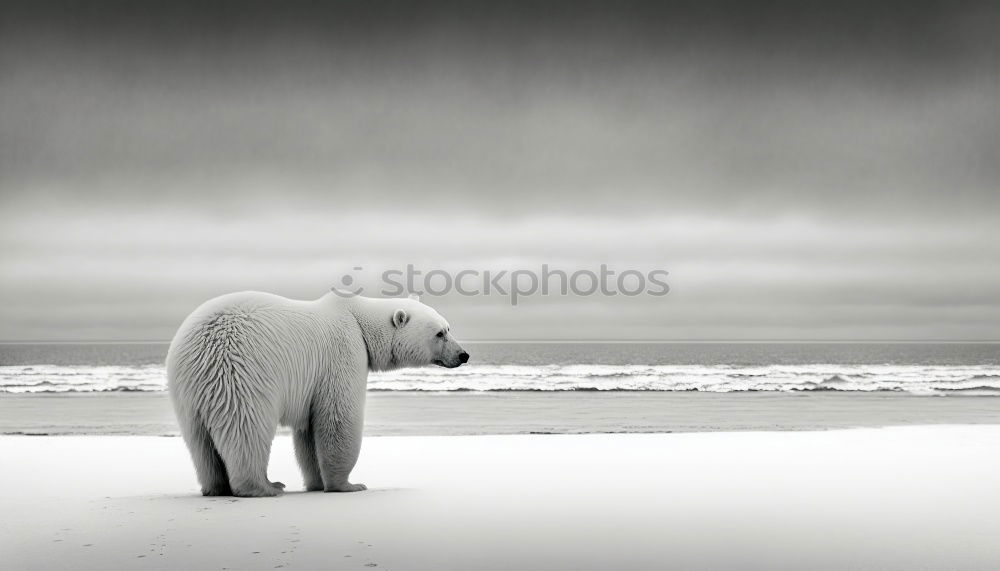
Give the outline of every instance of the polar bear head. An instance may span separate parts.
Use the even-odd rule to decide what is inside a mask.
[[[392,355],[391,362],[398,367],[422,366],[432,364],[449,368],[457,367],[469,361],[469,355],[452,335],[447,321],[433,309],[413,299],[400,299],[391,317],[394,333],[392,337]]]

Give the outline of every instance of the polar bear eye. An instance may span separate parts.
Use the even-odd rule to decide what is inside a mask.
[[[435,335],[438,337],[444,337],[445,333],[443,330],[441,331],[440,331]]]

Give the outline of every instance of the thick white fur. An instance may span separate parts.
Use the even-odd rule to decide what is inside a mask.
[[[368,371],[436,363],[450,368],[461,364],[464,351],[450,335],[448,323],[431,308],[412,299],[377,299],[329,294],[315,301],[300,301],[260,292],[244,292],[221,296],[203,304],[186,319],[174,337],[167,356],[168,384],[175,410],[204,495],[272,496],[280,494],[284,484],[269,481],[266,472],[271,444],[278,424],[293,428],[296,454],[308,490],[357,491],[366,487],[348,482],[360,451]]]

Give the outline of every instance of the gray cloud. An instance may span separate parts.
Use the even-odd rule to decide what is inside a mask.
[[[8,20],[5,32],[2,178],[6,194],[48,192],[75,197],[94,194],[119,200],[185,202],[193,195],[211,202],[227,202],[260,179],[272,186],[250,190],[266,196],[279,192],[324,203],[370,204],[373,197],[454,200],[519,212],[528,198],[583,210],[737,206],[772,209],[824,202],[831,192],[848,196],[880,211],[938,209],[967,210],[994,205],[998,168],[992,154],[1000,142],[995,27],[998,11],[979,5],[885,5],[717,4],[550,5],[546,8],[457,7],[443,2],[418,11],[396,4],[384,11],[351,5],[274,12],[268,8],[196,10],[183,4],[138,14],[119,2],[82,13],[70,8]]]
[[[448,297],[434,302],[478,338],[1000,338],[997,312],[1000,192],[1000,71],[1000,10],[988,3],[568,3],[496,4],[380,2],[282,5],[165,3],[138,8],[127,2],[11,4],[0,10],[0,339],[166,338],[185,312],[209,295],[248,287],[313,298],[355,264],[374,269],[412,264],[453,269],[540,265],[662,267],[671,271],[672,294],[662,299],[537,299],[514,310],[498,299]]]

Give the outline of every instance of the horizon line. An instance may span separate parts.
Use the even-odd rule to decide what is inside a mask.
[[[543,344],[625,344],[629,343],[646,344],[708,344],[717,343],[748,344],[775,344],[779,343],[792,344],[848,344],[852,343],[865,344],[1000,344],[1000,340],[908,339],[478,339],[462,341],[464,343]],[[0,345],[99,345],[122,344],[169,344],[171,340],[0,340]]]

